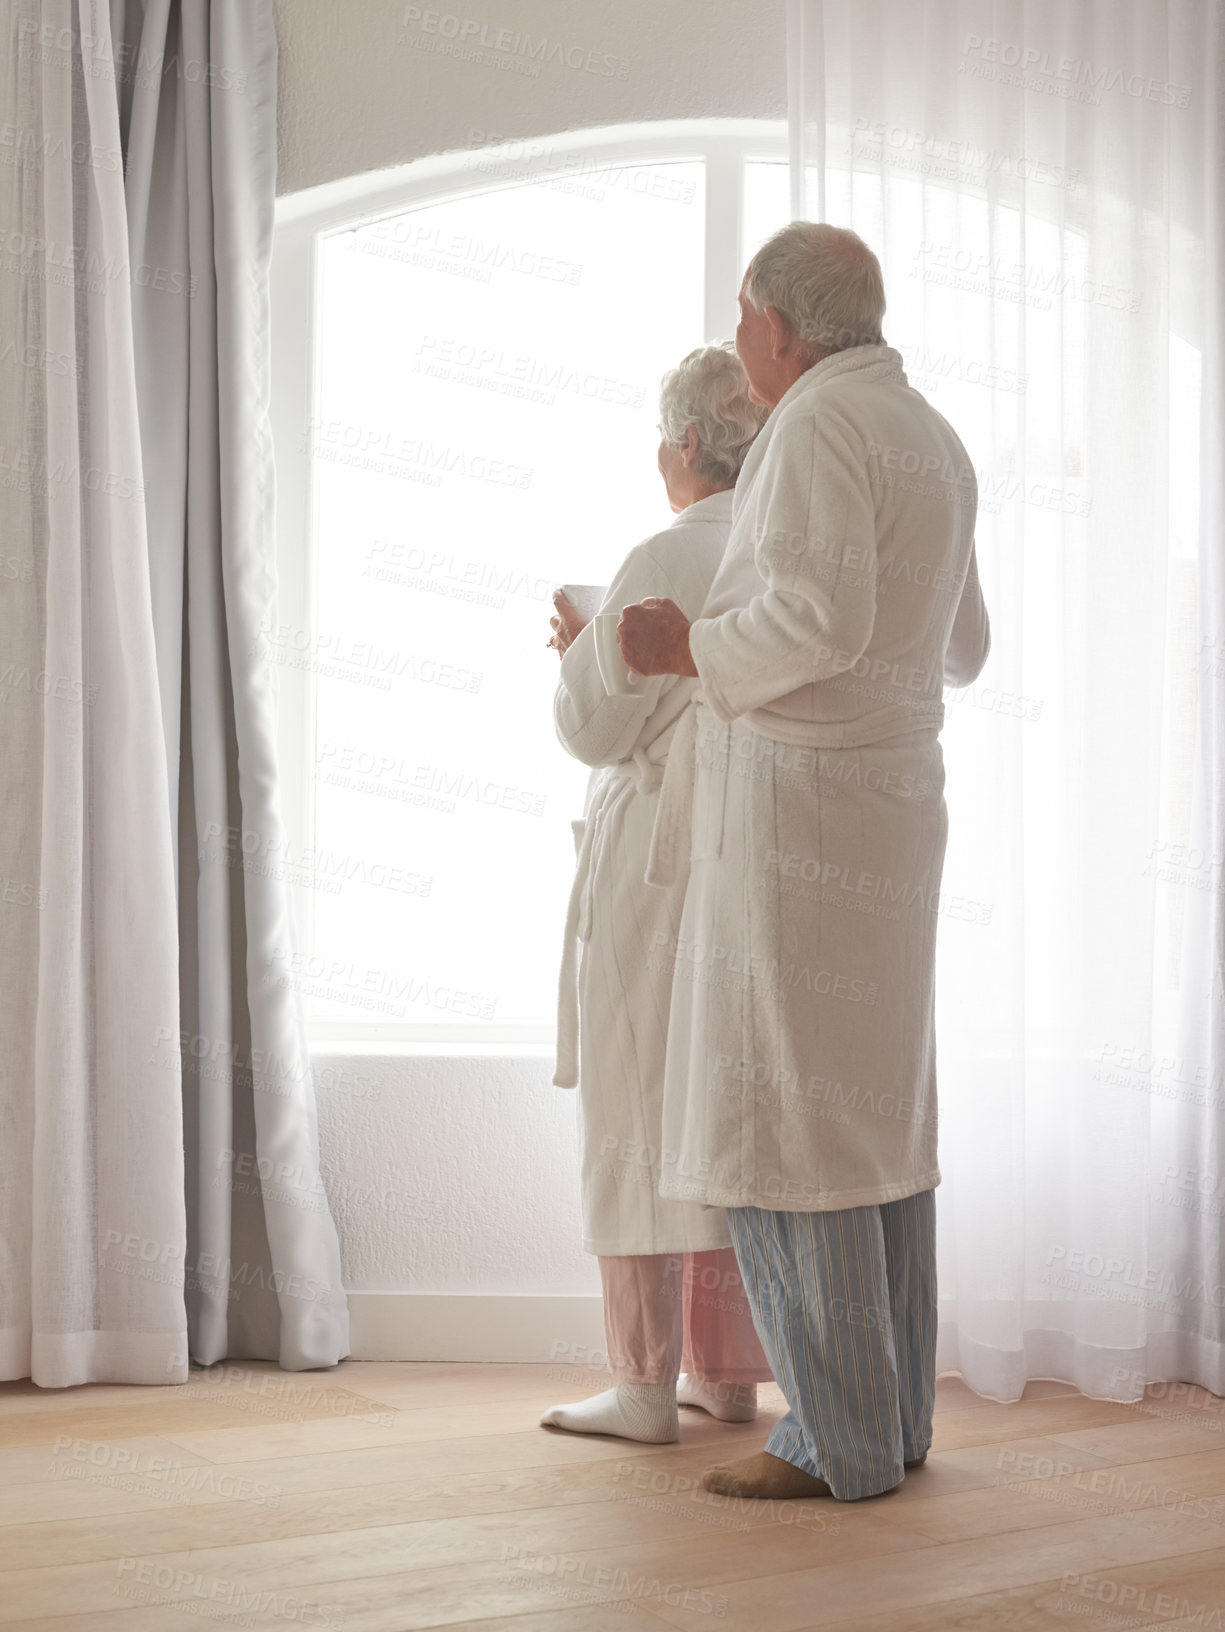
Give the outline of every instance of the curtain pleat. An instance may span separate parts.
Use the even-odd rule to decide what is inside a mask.
[[[22,137],[13,161],[0,167],[0,671],[0,1009],[0,1375],[58,1388],[86,1382],[172,1383],[187,1375],[184,1299],[185,1226],[172,842],[157,677],[127,263],[122,163],[107,9],[81,0],[19,0],[4,12],[3,91]]]
[[[270,0],[128,1],[124,9],[127,59],[135,66],[125,144],[132,263],[137,367],[145,464],[150,473],[150,551],[166,749],[175,776],[188,1219],[187,1297],[192,1357],[206,1363],[228,1356],[274,1358],[290,1370],[334,1363],[348,1351],[348,1332],[337,1236],[320,1178],[314,1092],[299,999],[287,977],[295,943],[286,883],[276,864],[284,849],[275,764],[276,698],[271,666],[260,656],[259,631],[274,608],[274,481],[269,419],[270,320],[268,294],[276,166],[276,45]],[[141,74],[139,64],[177,62],[176,73]]]
[[[257,636],[273,605],[273,470],[268,418],[268,274],[275,186],[276,46],[268,0],[14,0],[0,24],[0,87],[20,137],[0,169],[0,738],[7,774],[0,784],[0,1374],[58,1387],[93,1381],[168,1383],[184,1379],[189,1359],[272,1358],[291,1369],[334,1364],[349,1347],[337,1238],[320,1177],[313,1085],[302,1019],[288,978],[294,940],[285,883],[274,863],[281,839],[274,754],[276,693]]]

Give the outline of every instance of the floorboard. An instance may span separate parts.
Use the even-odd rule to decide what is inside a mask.
[[[958,1378],[940,1380],[933,1453],[893,1494],[863,1504],[731,1502],[702,1491],[699,1475],[712,1461],[756,1449],[784,1405],[776,1389],[764,1390],[758,1423],[729,1427],[685,1410],[679,1445],[652,1447],[540,1429],[541,1408],[594,1391],[602,1379],[571,1367],[347,1362],[329,1373],[287,1375],[266,1364],[225,1365],[175,1388],[34,1389],[28,1384],[0,1385],[0,1632],[199,1632],[202,1621],[257,1632],[294,1626],[369,1632],[663,1632],[664,1627],[783,1632],[1032,1632],[1063,1627],[1225,1631],[1225,1403],[1199,1390],[1155,1391],[1136,1406],[1089,1400],[1061,1382],[1037,1383],[1010,1405],[975,1397]]]

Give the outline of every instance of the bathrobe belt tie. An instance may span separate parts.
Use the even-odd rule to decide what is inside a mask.
[[[666,887],[677,882],[689,861],[698,734],[696,707],[691,706],[683,713],[674,730],[664,770],[648,854],[645,879],[648,884]]]
[[[581,944],[590,938],[592,926],[591,882],[604,809],[616,781],[626,778],[634,780],[638,792],[649,793],[661,789],[665,768],[638,748],[631,759],[614,768],[600,788],[596,804],[586,819],[571,822],[576,846],[576,869],[568,904],[559,981],[555,1086],[573,1088],[579,1083],[579,1024],[578,975]]]

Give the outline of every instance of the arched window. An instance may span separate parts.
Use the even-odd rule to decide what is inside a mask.
[[[791,216],[783,126],[729,121],[599,131],[490,147],[477,131],[472,149],[282,200],[273,268],[274,413],[278,465],[281,608],[264,641],[280,675],[288,854],[272,859],[297,887],[299,984],[316,1041],[544,1043],[551,1039],[559,942],[587,773],[557,746],[550,713],[558,659],[546,647],[551,587],[560,582],[606,583],[628,548],[670,520],[655,462],[658,379],[692,346],[732,335],[739,277],[752,248]],[[1082,370],[1086,305],[1137,298],[1086,278],[1088,225],[1058,176],[1021,210],[990,201],[973,181],[880,173],[874,148],[858,168],[855,143],[830,173],[829,217],[861,221],[886,266],[887,338],[902,351],[910,380],[957,426],[977,466],[980,528],[1016,580],[992,616],[1008,672],[949,698],[950,764],[994,764],[1002,728],[1028,730],[1027,752],[1061,762],[1077,717],[1079,647],[1046,608],[1068,605],[1064,566],[1091,514]],[[970,901],[979,927],[992,921],[995,823],[971,775],[955,791],[962,817],[945,876],[950,897]],[[1183,617],[1191,586],[1197,503],[1191,465],[1170,499],[1171,619]],[[1065,843],[1040,808],[1027,814],[1030,892],[1057,925]],[[1190,462],[1199,410],[1199,351],[1172,338],[1169,390]],[[950,923],[940,956],[956,978],[981,960],[981,937]],[[1192,748],[1179,736],[1167,783],[1178,808],[1188,798]],[[1173,631],[1170,649],[1176,670],[1189,636]],[[1177,912],[1163,928],[1171,948],[1180,930]],[[1066,375],[1034,362],[1063,357]]]
[[[263,637],[279,675],[289,854],[276,860],[297,888],[298,982],[317,1041],[530,1043],[551,1040],[562,926],[587,775],[557,744],[550,709],[559,660],[546,646],[552,587],[561,582],[607,583],[625,552],[672,520],[656,465],[659,377],[696,344],[732,336],[744,252],[788,218],[784,130],[779,126],[666,126],[479,148],[281,202],[273,269],[274,412],[279,482],[280,610]]]

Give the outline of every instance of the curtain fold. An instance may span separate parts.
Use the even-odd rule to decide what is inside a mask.
[[[903,352],[911,380],[961,433],[973,460],[979,500],[978,555],[994,629],[993,655],[980,682],[945,699],[950,841],[941,906],[937,1023],[941,1050],[940,1369],[961,1371],[979,1393],[1015,1400],[1031,1376],[1063,1377],[1094,1396],[1135,1400],[1149,1379],[1188,1380],[1225,1394],[1225,976],[1225,461],[1225,348],[1225,17],[1212,0],[1026,0],[791,0],[788,34],[804,96],[792,109],[793,194],[810,214],[856,228],[881,256],[889,305],[885,336]],[[899,479],[921,479],[893,449]]]
[[[273,463],[269,422],[270,322],[268,294],[276,168],[276,46],[270,0],[117,0],[112,9],[129,69],[124,130],[140,420],[149,491],[151,575],[166,747],[176,799],[188,1232],[187,1297],[192,1357],[206,1363],[225,1357],[274,1358],[289,1370],[336,1363],[349,1349],[337,1236],[320,1177],[314,1091],[301,1011],[291,972],[294,947],[275,766],[276,698],[272,667],[261,655],[260,630],[275,616]]]
[[[15,0],[1,22],[4,104],[21,136],[0,171],[0,729],[4,773],[0,787],[0,1375],[58,1388],[91,1381],[171,1383],[185,1378],[187,1357],[183,1296],[185,1241],[180,1070],[176,1043],[179,1029],[172,847],[154,644],[141,447],[137,419],[120,141],[106,9],[72,0]]]
[[[0,730],[7,773],[0,786],[0,1374],[56,1387],[93,1381],[168,1383],[184,1379],[189,1359],[271,1358],[292,1369],[334,1364],[349,1348],[337,1237],[320,1177],[313,1082],[292,972],[293,946],[273,753],[276,696],[258,633],[274,612],[268,278],[275,185],[276,46],[268,0],[13,0],[0,23],[0,84],[19,139],[6,148],[0,175]]]

